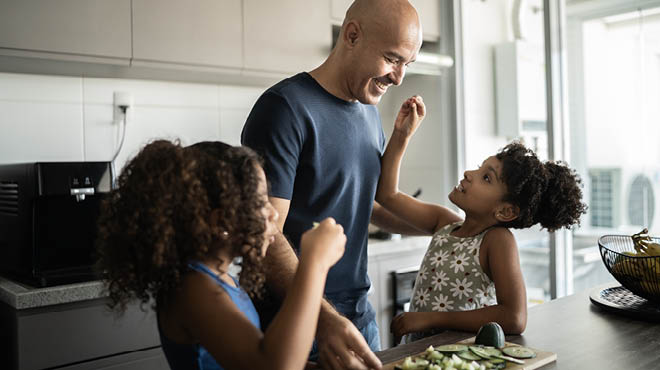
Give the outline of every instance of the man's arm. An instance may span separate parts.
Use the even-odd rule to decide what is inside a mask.
[[[319,351],[319,361],[324,368],[333,370],[346,369],[380,369],[382,364],[369,348],[363,337],[351,321],[342,316],[324,299],[321,306],[316,338]],[[291,246],[282,234],[284,223],[289,212],[290,200],[270,196],[270,201],[279,213],[278,224],[280,231],[274,242],[268,248],[265,261],[266,267],[266,283],[271,291],[282,301],[293,280],[298,263],[297,257]]]

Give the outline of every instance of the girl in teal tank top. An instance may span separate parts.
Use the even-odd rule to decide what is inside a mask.
[[[160,140],[147,145],[129,161],[118,178],[117,186],[104,201],[99,219],[98,251],[99,255],[98,267],[104,272],[112,308],[121,312],[132,302],[150,303],[156,312],[163,351],[172,369],[303,369],[311,350],[328,269],[342,256],[346,239],[342,227],[329,217],[302,235],[298,268],[282,306],[266,332],[261,331],[259,316],[251,300],[262,295],[265,281],[262,263],[269,245],[277,238],[282,238],[278,213],[269,200],[261,159],[248,148],[230,146],[220,142],[202,142],[186,148],[170,141]],[[241,259],[239,279],[229,274],[230,266],[237,257]]]

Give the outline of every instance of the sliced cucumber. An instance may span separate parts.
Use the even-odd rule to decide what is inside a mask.
[[[482,359],[490,359],[491,357],[484,349],[483,347],[475,346],[469,346],[469,350]]]
[[[501,369],[506,367],[506,361],[499,359],[491,359],[483,362],[485,364],[487,363],[491,365],[489,366],[485,366],[488,368],[497,369]]]
[[[478,361],[483,359],[479,356],[468,350],[466,351],[458,352],[457,355],[459,357],[466,360],[471,361]]]
[[[446,344],[448,345],[444,345],[438,346],[434,348],[436,351],[448,353],[461,352],[468,350],[468,346],[467,345],[457,344]]]
[[[536,352],[529,348],[520,346],[511,346],[502,348],[502,352],[506,355],[516,358],[523,359],[527,359],[536,357]]]
[[[497,356],[501,356],[502,354],[502,352],[498,349],[493,347],[485,346],[481,348],[491,357]]]

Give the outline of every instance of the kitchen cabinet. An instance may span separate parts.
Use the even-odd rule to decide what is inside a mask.
[[[392,339],[389,329],[393,311],[393,301],[391,272],[409,267],[419,267],[430,241],[430,237],[406,237],[399,240],[381,241],[369,240],[368,265],[368,272],[371,282],[371,288],[368,298],[376,313],[376,318],[379,329],[382,349],[391,347]]]
[[[226,67],[239,69],[243,66],[242,21],[242,0],[190,0],[185,2],[174,0],[133,0],[133,61],[159,62],[203,66]]]
[[[332,37],[329,13],[330,5],[329,0],[318,0],[314,1],[300,0],[282,0],[276,1],[244,0],[244,68],[249,72],[269,72],[290,74],[302,71],[308,71],[320,65],[330,53]]]
[[[0,55],[42,58],[127,65],[131,57],[131,0],[116,0],[112,1],[98,0],[0,0]]]
[[[431,41],[435,42],[439,41],[440,35],[440,0],[410,0],[417,10],[419,16],[422,23],[424,41]]]
[[[331,0],[331,15],[332,23],[336,25],[341,25],[345,16],[346,12],[354,0]]]
[[[136,303],[129,304],[123,315],[118,315],[107,308],[108,298],[101,281],[88,282],[41,288],[30,287],[0,277],[0,359],[0,368],[10,370],[63,369],[70,370],[110,369],[117,370],[156,370],[169,368],[161,348],[155,314],[148,304],[143,309]]]

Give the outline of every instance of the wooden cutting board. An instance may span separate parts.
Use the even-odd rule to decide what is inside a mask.
[[[536,352],[537,356],[531,359],[521,359],[526,363],[522,365],[509,362],[507,360],[507,365],[505,369],[510,370],[530,370],[539,368],[557,360],[557,354],[551,352],[539,350],[531,347],[528,347]],[[400,360],[383,365],[383,370],[393,370],[395,365],[400,364],[405,360],[400,358]],[[476,338],[472,337],[459,342],[459,344],[473,345]],[[520,345],[508,342],[505,342],[505,346],[518,346]],[[417,356],[425,352],[424,351],[411,355],[413,356]]]

